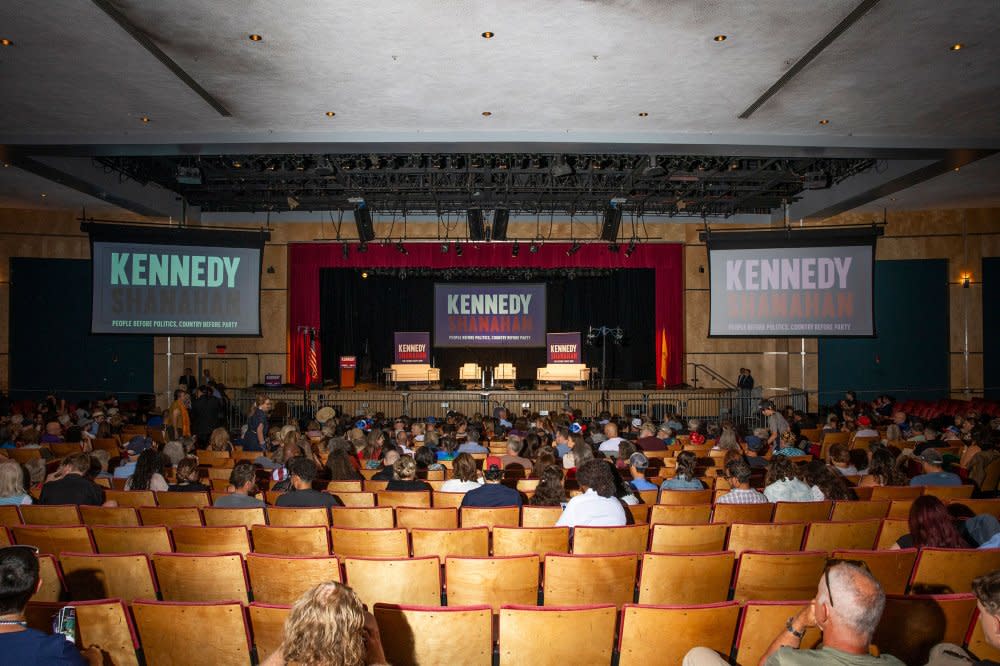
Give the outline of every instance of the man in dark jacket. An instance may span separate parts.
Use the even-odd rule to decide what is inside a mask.
[[[191,404],[190,412],[191,430],[197,440],[197,445],[199,449],[207,448],[212,431],[221,425],[222,404],[220,400],[214,396],[207,386],[199,386],[196,395]]]

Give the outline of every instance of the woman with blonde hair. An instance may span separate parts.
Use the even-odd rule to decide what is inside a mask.
[[[14,460],[3,458],[0,462],[0,505],[15,505],[32,504],[33,500],[24,487],[24,471],[20,464]]]
[[[231,452],[233,447],[228,430],[220,426],[212,431],[209,442],[209,449],[213,451],[226,451]]]
[[[313,666],[381,666],[387,663],[381,642],[379,630],[374,618],[351,588],[336,582],[328,582],[319,585],[306,592],[292,607],[284,626],[283,640],[279,649],[262,662],[262,666],[280,666],[291,663]]]

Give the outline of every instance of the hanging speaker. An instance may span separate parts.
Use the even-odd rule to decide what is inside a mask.
[[[469,209],[467,212],[467,217],[470,241],[480,241],[485,240],[485,236],[484,217],[482,211],[478,209]]]
[[[622,210],[613,204],[609,204],[605,209],[601,231],[601,239],[610,242],[614,242],[618,237],[622,214]]]
[[[354,209],[354,217],[359,239],[363,244],[374,240],[375,234],[373,227],[370,210],[363,202]]]
[[[509,210],[505,209],[497,209],[494,214],[491,238],[496,241],[501,241],[506,240],[509,218]]]

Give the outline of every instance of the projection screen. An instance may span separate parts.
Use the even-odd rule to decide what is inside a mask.
[[[545,347],[546,319],[546,286],[542,284],[459,284],[439,283],[434,285],[434,347]]]

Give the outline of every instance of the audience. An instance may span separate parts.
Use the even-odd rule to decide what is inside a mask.
[[[417,478],[417,467],[416,462],[412,456],[404,455],[397,460],[394,465],[394,478],[389,481],[386,489],[392,491],[432,491],[431,486],[424,481]]]
[[[326,492],[315,490],[312,485],[318,474],[318,467],[312,459],[304,457],[296,457],[290,461],[288,468],[292,489],[280,495],[275,502],[275,506],[282,507],[322,507],[341,506],[342,502],[337,496]]]
[[[725,467],[725,478],[731,486],[731,490],[717,499],[716,504],[751,504],[768,503],[768,498],[763,494],[750,486],[752,471],[749,465],[741,459],[736,459],[727,463]]]
[[[700,480],[695,477],[697,461],[697,455],[692,451],[682,451],[677,455],[676,460],[675,476],[664,481],[661,485],[661,489],[666,490],[703,490],[704,486]]]
[[[12,505],[33,504],[33,499],[24,487],[24,471],[20,464],[10,459],[0,459],[0,505]]]
[[[154,449],[147,449],[139,455],[133,474],[126,480],[125,490],[139,490],[168,491],[169,487],[162,473],[164,469],[164,460],[161,454]]]
[[[485,470],[483,474],[485,482],[482,486],[468,491],[463,498],[461,507],[485,507],[518,506],[522,505],[521,495],[515,489],[502,485],[503,473],[503,467],[500,458],[491,456],[485,460]]]
[[[105,497],[104,490],[87,477],[91,466],[89,453],[76,453],[64,458],[58,469],[42,487],[39,503],[46,505],[69,504],[99,506],[105,504]]]
[[[795,468],[789,459],[781,455],[775,455],[768,465],[765,480],[764,496],[772,503],[781,501],[788,502],[805,502],[814,501],[811,488],[800,480],[796,475]]]
[[[932,547],[939,548],[969,548],[970,546],[961,535],[943,502],[933,495],[922,495],[914,500],[911,506],[908,519],[909,533],[902,536],[893,544],[892,549]]]
[[[210,487],[200,482],[200,476],[197,457],[186,457],[179,462],[176,467],[176,483],[169,485],[168,490],[172,492],[206,492],[210,491]]]
[[[453,461],[452,477],[444,482],[441,487],[441,492],[447,492],[464,493],[480,487],[482,483],[475,461],[470,454],[464,453],[460,453]]]
[[[944,471],[944,463],[942,454],[937,449],[927,448],[914,459],[922,463],[923,473],[911,478],[909,485],[914,486],[962,486],[962,479],[956,474]]]
[[[886,447],[877,447],[872,450],[870,464],[866,474],[859,479],[858,486],[862,487],[903,486],[907,484],[906,476],[897,466],[895,458]]]
[[[529,503],[534,506],[563,506],[568,500],[567,494],[564,484],[564,473],[562,468],[554,463],[544,468],[539,476],[539,482]]]
[[[512,466],[517,466],[527,472],[533,469],[533,465],[531,460],[520,456],[523,444],[522,439],[516,436],[509,436],[507,444],[507,454],[501,457],[504,470]]]
[[[627,462],[629,471],[631,478],[628,484],[633,491],[656,491],[658,487],[646,479],[645,475],[649,465],[649,459],[641,452],[635,452],[630,455]]]
[[[601,460],[590,460],[582,465],[577,471],[577,478],[582,494],[570,498],[556,524],[558,526],[622,526],[626,524],[625,510],[621,501],[615,496],[614,469],[608,462]]]
[[[235,464],[229,478],[229,494],[221,495],[215,495],[214,506],[221,508],[247,508],[266,507],[264,501],[253,496],[257,493],[255,465],[251,462],[244,459]]]

